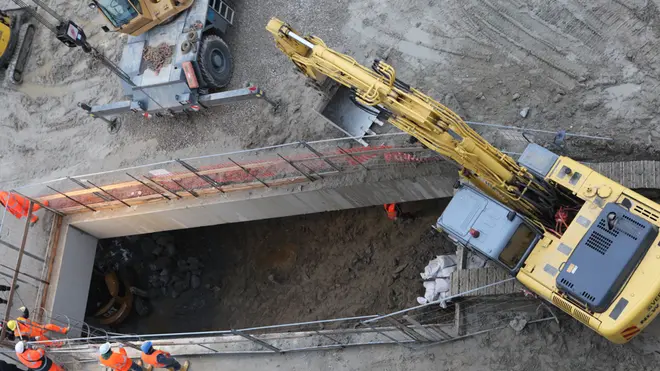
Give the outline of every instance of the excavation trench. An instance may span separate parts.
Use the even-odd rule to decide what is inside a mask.
[[[403,211],[411,214],[411,219],[394,222],[388,219],[382,206],[345,210],[121,237],[99,240],[85,319],[90,324],[125,333],[162,333],[219,330],[381,313],[414,305],[418,296],[423,295],[422,281],[419,274],[432,257],[451,249],[441,236],[434,234],[430,228],[446,205],[447,199],[436,199],[401,204]],[[138,294],[147,294],[147,298],[134,295],[133,308],[122,324],[102,325],[102,318],[93,314],[109,300],[103,273],[117,272],[120,280],[139,289]]]

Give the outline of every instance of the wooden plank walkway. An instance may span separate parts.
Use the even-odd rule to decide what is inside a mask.
[[[633,189],[648,188],[653,189],[660,188],[660,161],[626,161],[622,162],[588,163],[586,165],[603,175],[629,188]]]
[[[508,272],[501,268],[497,267],[489,267],[485,268],[469,269],[458,270],[452,273],[450,280],[451,282],[451,295],[453,296],[491,284],[508,279],[512,277]],[[470,293],[464,296],[504,295],[518,293],[524,288],[515,279],[507,282]]]

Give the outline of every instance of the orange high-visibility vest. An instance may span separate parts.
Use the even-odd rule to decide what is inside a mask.
[[[144,363],[152,365],[157,368],[164,368],[167,366],[166,365],[159,363],[157,359],[158,355],[162,354],[169,358],[172,354],[159,350],[154,350],[151,354],[147,354],[143,352],[142,351],[141,358]]]
[[[396,204],[394,203],[390,204],[385,204],[384,207],[387,213],[387,217],[391,220],[395,220],[396,219],[398,215],[397,216]]]
[[[0,201],[8,210],[11,213],[15,216],[20,219],[22,217],[27,215],[27,210],[29,206],[29,201],[22,197],[16,194],[10,194],[4,191],[0,191]]]
[[[129,371],[133,363],[133,362],[127,355],[126,351],[122,348],[120,348],[118,353],[113,352],[111,356],[106,360],[101,355],[100,360],[102,365],[109,367],[117,371]]]
[[[28,319],[22,317],[18,317],[16,321],[18,326],[14,332],[15,336],[19,337],[20,336],[29,338],[33,338],[38,336],[42,336],[47,332],[40,324],[32,322]]]
[[[21,362],[23,364],[30,369],[38,369],[43,366],[46,359],[44,350],[40,348],[38,349],[27,349],[22,353],[17,353],[17,357]]]

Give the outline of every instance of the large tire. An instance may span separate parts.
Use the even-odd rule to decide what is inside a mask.
[[[226,87],[229,83],[233,74],[233,59],[228,46],[220,37],[213,35],[207,35],[202,40],[200,49],[198,53],[198,64],[203,79],[207,84],[211,88],[217,89]]]

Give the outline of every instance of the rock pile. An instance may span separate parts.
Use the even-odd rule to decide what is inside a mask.
[[[160,234],[150,238],[145,238],[142,244],[143,252],[150,252],[153,257],[153,261],[147,265],[150,271],[149,280],[149,288],[150,296],[154,297],[162,295],[176,298],[184,292],[190,289],[197,289],[202,285],[201,277],[204,264],[194,257],[183,257],[178,254],[174,240],[172,236],[168,234]]]

